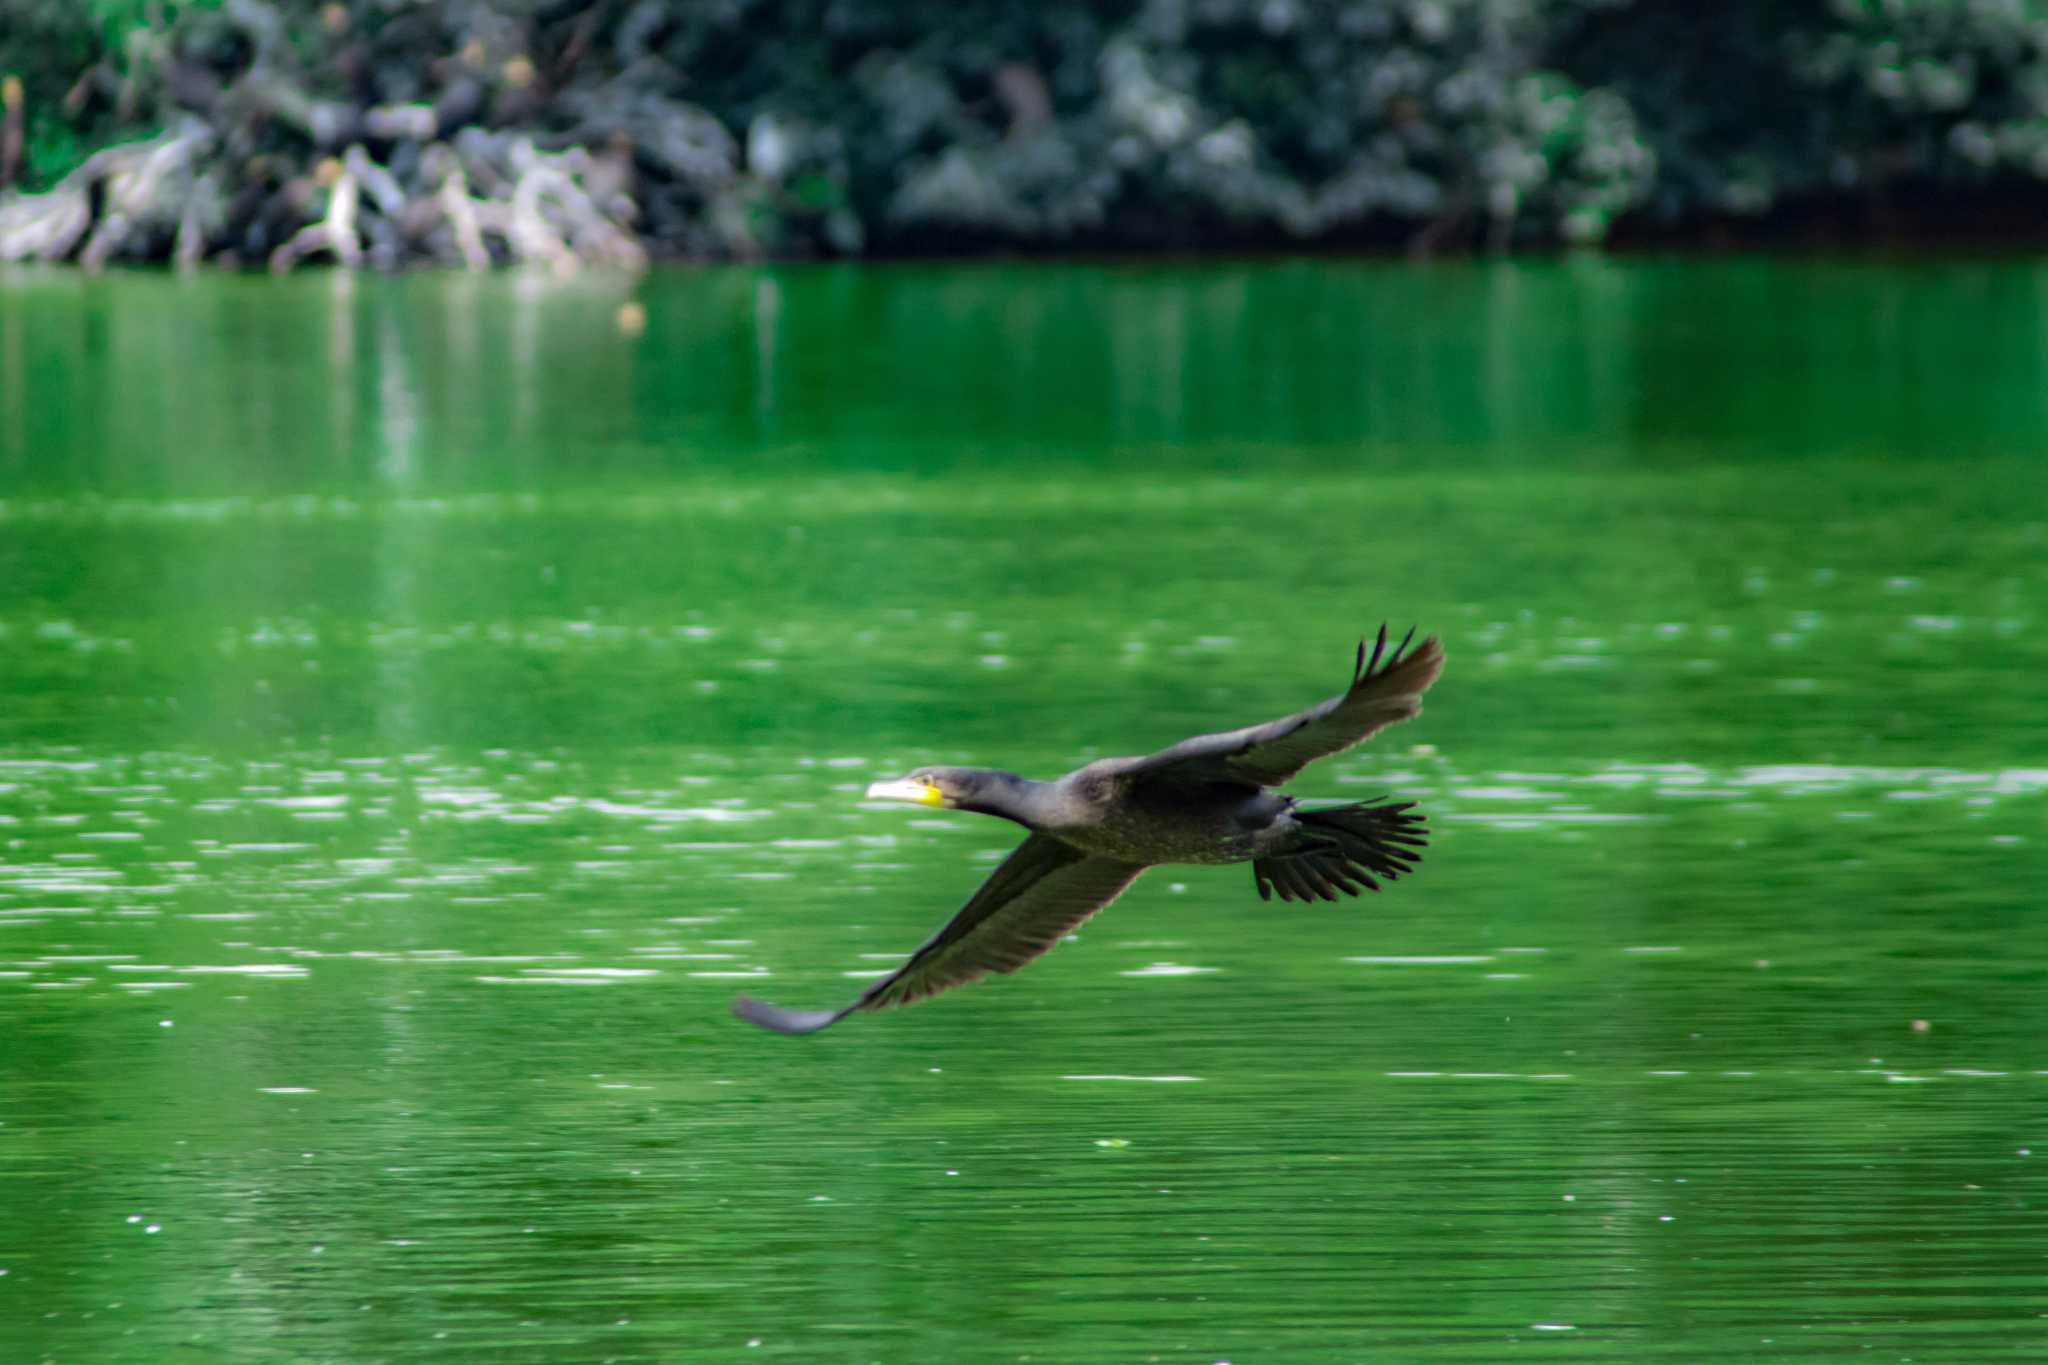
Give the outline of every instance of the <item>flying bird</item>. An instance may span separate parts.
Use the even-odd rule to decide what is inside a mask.
[[[1433,635],[1409,651],[1413,630],[1389,652],[1384,625],[1369,650],[1362,640],[1349,689],[1302,712],[1261,725],[1192,737],[1149,756],[1100,759],[1048,783],[994,770],[931,766],[867,788],[866,797],[997,816],[1023,826],[1030,834],[944,927],[899,967],[840,1010],[794,1011],[740,996],[733,1013],[764,1028],[793,1035],[816,1032],[855,1012],[907,1005],[995,973],[1018,971],[1115,899],[1148,867],[1166,863],[1225,864],[1249,861],[1261,899],[1336,901],[1412,871],[1427,840],[1412,802],[1379,801],[1312,810],[1276,789],[1317,759],[1336,754],[1420,712],[1422,695],[1442,673],[1444,653]]]

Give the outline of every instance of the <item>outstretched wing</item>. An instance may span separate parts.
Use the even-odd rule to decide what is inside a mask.
[[[837,1011],[790,1011],[742,996],[733,1004],[736,1015],[763,1027],[784,1033],[809,1033],[822,1029],[851,1013],[908,1004],[975,981],[990,972],[1012,973],[1048,951],[1058,940],[1115,899],[1144,870],[1143,866],[1089,855],[1045,834],[1034,833],[998,867],[966,905],[898,970],[876,982],[853,1003]]]
[[[1284,719],[1228,732],[1196,736],[1135,762],[1121,771],[1133,777],[1245,782],[1265,787],[1284,783],[1311,762],[1352,747],[1386,727],[1420,714],[1422,695],[1439,676],[1444,664],[1443,650],[1433,635],[1408,652],[1412,631],[1388,654],[1386,628],[1382,625],[1368,659],[1365,641],[1360,643],[1353,683],[1345,693]]]

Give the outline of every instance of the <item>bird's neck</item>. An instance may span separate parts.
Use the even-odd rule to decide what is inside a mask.
[[[1005,772],[990,770],[983,773],[972,797],[959,803],[958,809],[997,816],[1034,829],[1042,827],[1050,813],[1053,784],[1035,781]]]

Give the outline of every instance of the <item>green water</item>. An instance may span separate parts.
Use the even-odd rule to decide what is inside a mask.
[[[2039,1360],[2048,1355],[2048,464],[2048,266],[1561,263],[677,271],[632,286],[534,281],[0,277],[0,1360],[79,1362]],[[806,1040],[757,1033],[725,1014],[736,989],[801,1007],[840,1003],[944,921],[1013,840],[997,821],[863,806],[862,784],[937,760],[1038,774],[1293,710],[1346,680],[1353,640],[1384,617],[1441,633],[1451,662],[1422,719],[1303,776],[1300,795],[1416,797],[1436,831],[1423,871],[1366,904],[1260,905],[1248,869],[1162,868],[1028,972]],[[637,338],[614,321],[630,292],[648,311]]]

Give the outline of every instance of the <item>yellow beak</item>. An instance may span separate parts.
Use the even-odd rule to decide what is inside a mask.
[[[908,780],[894,780],[873,783],[866,790],[866,799],[898,801],[933,807],[944,806],[944,797],[937,786]]]

